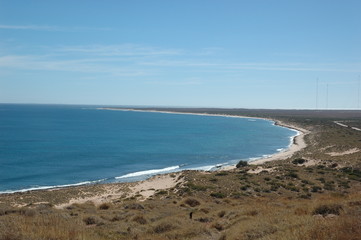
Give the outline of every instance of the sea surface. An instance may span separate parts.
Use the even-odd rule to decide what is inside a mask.
[[[12,192],[87,184],[99,182],[120,182],[141,180],[156,174],[179,171],[187,169],[212,170],[220,166],[234,164],[241,160],[250,160],[264,157],[282,151],[288,147],[297,132],[283,127],[277,126],[271,121],[259,119],[160,113],[149,112],[120,111],[99,109],[99,106],[36,105],[0,104],[0,193]]]

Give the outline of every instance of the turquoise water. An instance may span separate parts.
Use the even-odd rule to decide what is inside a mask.
[[[159,113],[102,110],[95,106],[30,105],[20,105],[0,104],[0,192],[24,191],[31,189],[43,189],[61,186],[78,185],[99,182],[133,181],[144,179],[154,174],[191,169],[212,170],[218,165],[228,165],[236,163],[241,159],[248,160],[263,157],[281,151],[289,146],[292,137],[296,135],[295,131],[274,125],[271,121],[258,119]]]

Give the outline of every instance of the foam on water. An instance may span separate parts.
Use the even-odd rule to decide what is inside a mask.
[[[161,169],[156,169],[141,171],[130,173],[121,176],[115,177],[115,179],[119,179],[128,178],[137,177],[145,175],[150,175],[150,176],[162,173],[173,172],[181,167],[179,166],[170,166],[172,167],[168,167]]]

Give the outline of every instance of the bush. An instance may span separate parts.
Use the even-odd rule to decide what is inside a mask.
[[[219,231],[222,231],[224,229],[223,225],[219,223],[215,223],[214,225],[213,223],[213,227]]]
[[[224,176],[228,175],[228,173],[224,171],[220,172],[219,172],[214,175],[216,176]]]
[[[131,204],[127,205],[126,204],[125,209],[140,210],[144,209],[144,207],[140,204],[135,203]]]
[[[291,162],[296,165],[298,164],[302,164],[306,162],[306,160],[301,158],[296,158],[298,159],[295,159]]]
[[[212,197],[219,198],[223,198],[227,196],[223,193],[217,192],[215,193],[211,193],[210,196]]]
[[[341,210],[342,210],[342,206],[338,204],[332,204],[328,205],[321,205],[314,209],[315,210],[311,213],[314,215],[315,215],[319,214],[323,216],[327,216],[329,214],[339,215]]]
[[[164,190],[160,190],[155,194],[158,195],[163,195],[168,194],[168,191]]]
[[[133,221],[143,225],[146,224],[147,224],[147,220],[142,216],[140,215],[135,216],[132,220]]]
[[[154,227],[153,230],[154,232],[159,234],[162,233],[170,231],[174,229],[175,227],[172,225],[168,223],[160,223],[160,224]]]
[[[200,205],[200,202],[198,200],[191,198],[189,198],[185,200],[185,203],[191,207],[194,207]]]
[[[92,225],[97,223],[97,221],[96,217],[92,216],[88,216],[90,217],[85,217],[83,220],[86,225]]]
[[[285,176],[293,178],[298,178],[298,174],[297,174],[293,172],[290,172],[285,175]]]
[[[205,191],[209,188],[206,186],[196,185],[192,183],[188,183],[187,186],[191,189],[197,191]]]
[[[313,186],[311,190],[311,192],[319,192],[323,189],[321,187],[317,186]]]
[[[243,160],[241,160],[236,164],[236,168],[240,168],[243,167],[248,166],[248,162]]]
[[[110,204],[108,203],[105,203],[101,204],[98,208],[101,210],[106,210],[110,208]]]
[[[218,214],[218,217],[223,218],[224,217],[226,212],[223,210],[219,212],[218,212],[217,216]]]

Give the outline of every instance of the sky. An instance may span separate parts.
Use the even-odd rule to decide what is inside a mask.
[[[254,108],[299,109],[359,109],[361,104],[360,95],[361,53],[361,0],[304,0],[300,1],[278,0],[173,0],[133,0],[111,1],[79,0],[75,1],[23,0],[0,0],[0,103],[83,104],[100,105]]]

